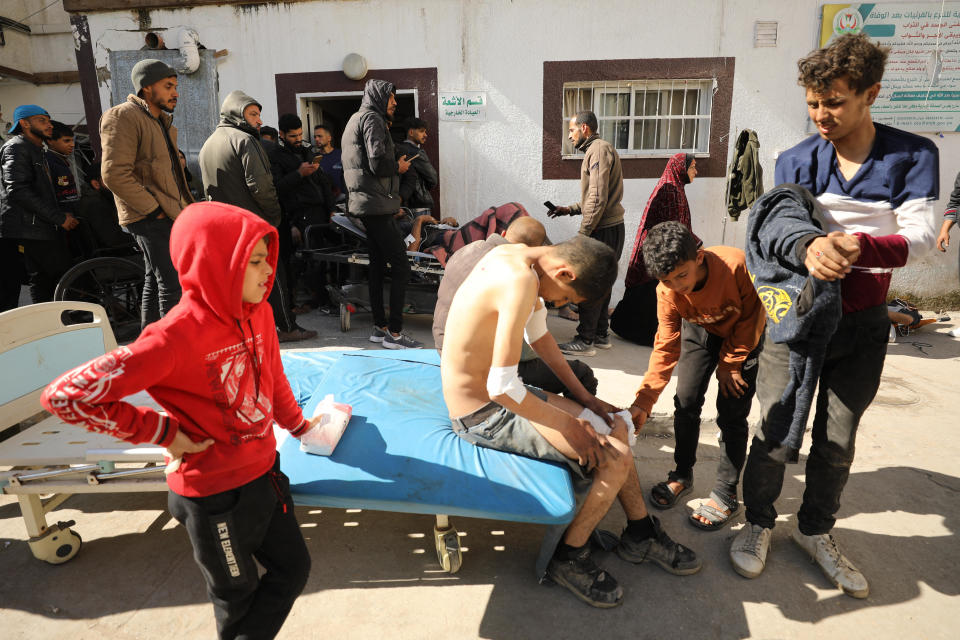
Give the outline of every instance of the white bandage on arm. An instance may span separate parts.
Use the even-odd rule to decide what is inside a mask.
[[[486,388],[488,393],[491,398],[502,395],[506,395],[519,405],[526,395],[527,391],[518,375],[518,364],[513,365],[505,367],[491,367],[488,375]]]
[[[546,322],[547,320],[547,310],[543,303],[541,298],[538,302],[541,305],[539,309],[534,308],[524,328],[524,337],[528,345],[531,344],[545,335],[548,331]]]

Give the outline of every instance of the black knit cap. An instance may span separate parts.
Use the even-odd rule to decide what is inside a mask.
[[[134,93],[138,93],[142,89],[168,77],[173,77],[177,76],[176,70],[160,60],[154,59],[145,59],[136,63],[131,72],[131,77]]]

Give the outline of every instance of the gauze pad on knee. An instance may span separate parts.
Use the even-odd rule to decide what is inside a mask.
[[[598,434],[607,435],[612,434],[612,428],[597,414],[588,408],[584,408],[577,418],[589,421]],[[618,416],[625,420],[627,427],[629,445],[632,446],[636,443],[636,436],[634,432],[633,423],[629,411],[621,411],[614,414],[610,414]]]
[[[547,325],[547,310],[545,306],[542,306],[538,309],[533,310],[524,328],[524,336],[527,344],[532,344],[543,336],[548,332]],[[542,298],[538,302],[543,305]]]
[[[520,404],[527,393],[526,389],[518,375],[518,365],[516,364],[506,367],[491,367],[488,375],[486,388],[491,398],[500,395],[506,395],[512,399],[516,403]]]

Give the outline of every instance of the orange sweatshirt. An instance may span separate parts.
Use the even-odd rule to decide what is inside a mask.
[[[683,319],[701,326],[710,333],[724,338],[718,369],[724,371],[739,370],[747,356],[756,346],[765,327],[764,309],[755,291],[745,263],[745,253],[740,249],[722,246],[705,249],[705,261],[708,271],[707,279],[702,288],[687,295],[678,294],[660,284],[656,287],[659,325],[647,371],[636,395],[635,405],[649,413],[670,378],[681,352],[681,323]]]

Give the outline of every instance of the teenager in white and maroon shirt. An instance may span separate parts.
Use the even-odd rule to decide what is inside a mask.
[[[776,162],[776,184],[796,183],[811,191],[825,209],[825,234],[807,239],[805,264],[811,277],[829,281],[841,278],[843,316],[829,345],[819,381],[819,392],[812,430],[812,444],[805,471],[806,488],[792,539],[818,563],[827,577],[847,594],[862,599],[870,593],[866,578],[840,552],[830,533],[853,459],[856,431],[861,417],[874,398],[880,382],[890,326],[885,301],[893,268],[901,267],[932,249],[936,238],[933,206],[939,195],[938,150],[930,140],[871,121],[870,108],[878,93],[888,50],[872,43],[866,35],[844,35],[799,61],[799,82],[805,89],[809,115],[819,132],[783,153]],[[788,345],[767,340],[760,358],[757,393],[763,417],[761,428],[753,441],[742,480],[747,522],[729,551],[736,571],[752,579],[762,573],[777,512],[773,506],[781,491],[785,466],[774,440],[766,438],[767,416],[781,409],[780,398],[790,378]]]
[[[42,405],[63,420],[134,443],[151,442],[165,447],[180,465],[167,475],[169,511],[186,529],[206,581],[221,638],[274,638],[309,576],[310,557],[294,515],[288,479],[280,470],[273,429],[275,422],[298,438],[311,426],[298,407],[282,367],[272,310],[265,300],[273,284],[278,255],[277,229],[247,210],[221,203],[196,203],[185,208],[172,226],[169,251],[183,290],[182,300],[161,319],[149,325],[137,340],[62,375],[43,392]],[[167,414],[125,402],[124,397],[145,389]],[[254,559],[267,569],[261,577]]]

